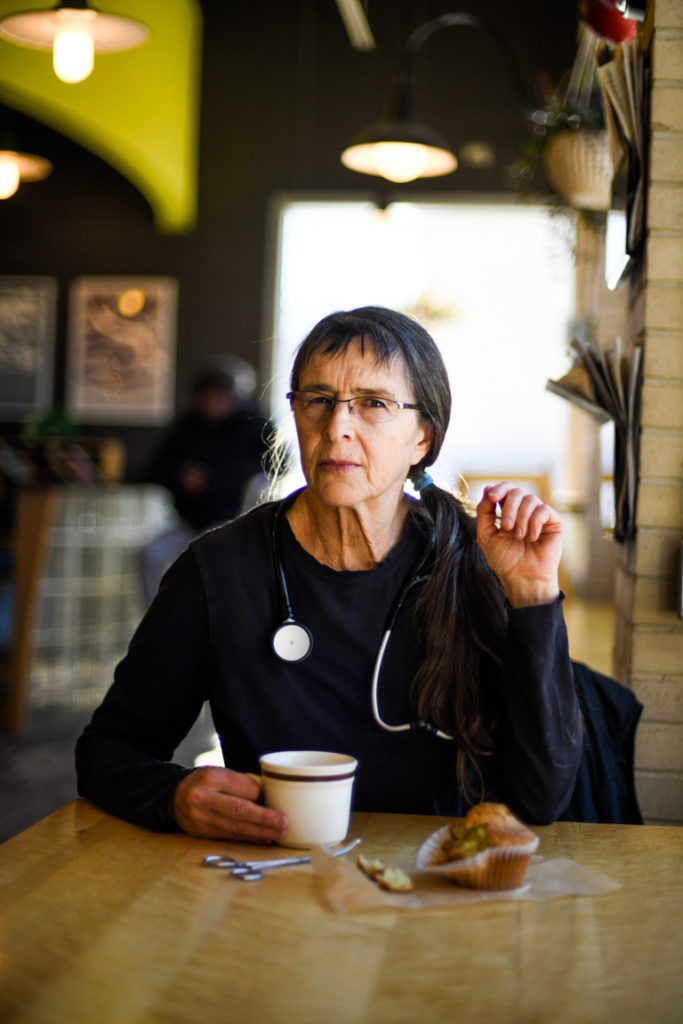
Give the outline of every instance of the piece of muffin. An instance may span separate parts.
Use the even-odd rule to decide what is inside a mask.
[[[406,892],[413,890],[413,884],[409,876],[398,867],[387,867],[380,859],[371,859],[358,854],[356,861],[359,868],[382,888],[394,892]]]
[[[457,819],[433,833],[420,848],[417,855],[417,868],[444,876],[462,887],[495,890],[518,888],[523,882],[531,858],[539,843],[538,837],[515,818],[505,805],[492,803],[480,803],[471,809],[465,817]]]

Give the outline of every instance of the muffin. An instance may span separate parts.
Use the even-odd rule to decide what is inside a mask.
[[[515,889],[522,885],[531,858],[539,843],[538,837],[515,818],[505,805],[493,803],[480,803],[471,809],[465,817],[457,819],[433,833],[419,849],[416,862],[418,869],[440,875],[461,886],[469,888],[495,890]]]

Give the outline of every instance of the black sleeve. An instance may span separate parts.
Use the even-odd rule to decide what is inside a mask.
[[[509,610],[509,628],[502,666],[499,671],[498,703],[501,710],[496,737],[498,788],[501,797],[521,819],[530,824],[547,824],[557,819],[571,798],[582,750],[580,719],[561,600],[549,604]]]
[[[175,749],[194,723],[208,694],[209,629],[206,599],[193,553],[185,552],[164,578],[158,594],[135,633],[127,653],[115,670],[114,682],[76,744],[77,791],[106,810],[136,824],[157,829],[174,827],[168,812],[170,797],[178,782],[193,770],[170,762]]]

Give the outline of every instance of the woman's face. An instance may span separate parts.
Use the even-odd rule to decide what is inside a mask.
[[[424,426],[419,411],[410,409],[399,409],[390,421],[375,424],[364,422],[358,410],[351,411],[347,403],[339,403],[318,422],[312,422],[302,414],[294,412],[303,471],[309,488],[323,503],[336,507],[379,509],[399,502],[410,467],[423,459],[431,444],[432,429]],[[374,396],[400,402],[416,403],[400,356],[387,365],[378,363],[372,345],[366,343],[363,355],[359,340],[354,339],[345,352],[329,355],[315,353],[299,374],[298,390],[316,392],[334,399],[346,399],[358,396]]]

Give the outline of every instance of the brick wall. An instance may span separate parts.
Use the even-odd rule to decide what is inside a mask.
[[[643,813],[648,823],[683,823],[683,623],[677,615],[677,591],[680,551],[683,538],[683,0],[650,0],[642,41],[649,53],[651,73],[647,231],[644,259],[631,285],[627,335],[632,342],[642,341],[644,352],[637,529],[635,541],[617,547],[616,594],[615,676],[635,691],[645,707],[636,740],[636,783]]]

